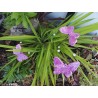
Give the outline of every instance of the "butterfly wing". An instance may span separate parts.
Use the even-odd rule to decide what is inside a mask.
[[[61,33],[68,34],[71,32],[73,32],[74,28],[74,26],[70,26],[66,27],[67,26],[63,27],[62,27],[59,29]]]
[[[24,60],[28,59],[28,58],[25,54],[21,53],[17,55],[17,59],[20,63],[21,62]]]
[[[78,62],[75,62],[68,64],[69,68],[72,72],[75,72],[79,66],[80,64],[80,62],[76,61]]]
[[[55,57],[54,58],[54,74],[58,74],[62,73],[63,68],[65,67],[64,63],[59,59],[61,58]]]

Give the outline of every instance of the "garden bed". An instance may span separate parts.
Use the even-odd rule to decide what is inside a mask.
[[[98,30],[98,22],[90,24],[86,26],[84,25],[83,27],[83,24],[88,23],[94,19],[85,19],[92,14],[91,12],[78,14],[79,13],[62,13],[63,15],[56,17],[52,15],[50,14],[52,13],[41,12],[37,13],[33,12],[10,12],[2,13],[4,12],[0,13],[0,85],[3,86],[57,86],[71,86],[92,85],[98,85],[98,53],[97,54],[98,48],[98,36],[96,35],[91,35],[88,33]]]

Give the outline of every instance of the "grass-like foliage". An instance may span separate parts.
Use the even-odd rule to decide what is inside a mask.
[[[80,27],[81,25],[86,23],[92,20],[93,19],[83,20],[87,17],[92,14],[91,12],[89,13],[83,14],[85,13],[80,14],[76,14],[66,21],[65,20],[60,23],[60,24],[56,26],[51,23],[51,26],[50,24],[46,26],[40,23],[36,31],[35,29],[30,21],[29,16],[27,15],[25,15],[25,21],[27,22],[28,26],[26,26],[24,22],[21,21],[25,27],[30,27],[32,31],[32,33],[31,35],[11,36],[6,36],[0,37],[0,40],[8,40],[13,41],[22,42],[21,45],[22,49],[20,50],[28,56],[28,59],[23,61],[24,62],[18,62],[15,55],[13,54],[13,50],[15,47],[16,46],[12,46],[0,44],[0,47],[6,48],[6,49],[8,52],[8,64],[7,62],[4,66],[0,67],[0,70],[6,70],[6,73],[1,81],[0,80],[1,83],[11,81],[9,80],[13,80],[12,77],[15,79],[18,79],[15,77],[19,77],[21,78],[23,74],[25,76],[29,74],[32,74],[32,82],[31,84],[32,86],[37,85],[42,85],[40,86],[47,85],[56,85],[56,80],[58,79],[58,75],[55,75],[53,72],[54,68],[53,59],[55,56],[59,57],[61,60],[68,64],[71,62],[78,61],[81,63],[77,71],[80,76],[81,79],[80,80],[83,78],[85,82],[86,85],[94,85],[91,79],[97,79],[97,75],[96,72],[92,71],[96,68],[80,55],[82,54],[80,50],[85,49],[92,51],[97,51],[97,48],[95,47],[88,47],[89,44],[93,44],[97,45],[98,43],[98,41],[93,40],[92,37],[94,36],[90,36],[86,34],[95,30],[98,30],[98,23],[95,23],[84,27]],[[80,34],[80,38],[79,36],[77,43],[73,46],[70,46],[69,43],[68,39],[68,35],[62,34],[59,30],[59,29],[64,26],[74,26],[75,30],[73,31],[76,32]],[[18,17],[19,13],[13,13],[12,16],[8,16],[13,20],[15,18],[16,24],[19,24],[19,19],[16,19]],[[89,74],[90,72],[90,76],[84,72],[84,68]],[[65,78],[62,74],[62,79],[64,80]],[[76,54],[75,56],[73,55]]]

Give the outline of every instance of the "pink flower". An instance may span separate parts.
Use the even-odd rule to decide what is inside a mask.
[[[68,65],[63,63],[58,57],[54,57],[54,74],[64,74],[67,78],[71,76],[73,72],[74,73],[76,71],[80,64],[80,62],[76,61],[78,62],[74,62],[69,64]]]
[[[64,27],[62,27],[59,29],[61,33],[66,34],[70,35],[69,36],[69,43],[72,47],[73,46],[77,43],[77,37],[78,39],[80,35],[78,33],[74,33],[74,26],[67,26],[69,27],[66,26]]]
[[[13,55],[14,53],[17,57],[17,59],[19,62],[23,62],[21,61],[25,60],[29,58],[24,54],[21,52],[21,46],[22,45],[18,44],[16,45],[16,49],[13,49]]]

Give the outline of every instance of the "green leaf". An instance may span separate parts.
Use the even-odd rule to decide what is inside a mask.
[[[32,31],[40,43],[41,43],[40,39],[35,29],[30,21],[28,17],[26,17],[29,25],[30,25]]]
[[[82,35],[89,33],[95,30],[98,30],[98,22],[93,24],[92,24],[84,27],[75,29],[75,32],[78,32]]]
[[[16,61],[16,57],[13,58],[7,63],[2,67],[1,66],[0,71],[2,71],[5,67],[9,65],[13,62],[14,62],[15,59]]]
[[[33,53],[38,52],[37,49],[37,47],[27,47],[29,48],[22,47],[22,50],[20,51],[25,52],[35,52]]]
[[[51,46],[49,42],[49,46],[48,44],[47,49],[43,59],[44,61],[43,70],[41,80],[41,85],[44,85],[44,83],[48,78],[48,66],[50,66],[50,51],[51,47],[50,49]],[[47,85],[48,85],[48,84],[47,83]]]
[[[19,16],[19,13],[17,12],[13,12],[11,15],[11,19],[16,19],[17,20]]]
[[[75,61],[75,59],[73,55],[73,53],[70,48],[66,45],[62,45],[61,48],[61,52],[65,54],[69,57],[74,61]]]
[[[38,56],[36,64],[36,68],[34,78],[32,81],[32,84],[30,85],[34,86],[36,83],[36,82],[40,75],[42,71],[42,68],[44,68],[40,65],[43,65],[42,62],[44,50],[42,46],[42,49]]]
[[[71,20],[73,20],[77,17],[76,14],[74,15],[66,22],[59,27],[60,28],[67,25],[71,22],[73,21]]]
[[[78,48],[76,47],[84,48],[89,50],[93,50],[94,49],[83,45],[75,44],[75,46],[73,47]]]
[[[89,84],[89,85],[93,85],[92,84],[88,78],[84,73],[82,69],[81,68],[80,66],[79,68],[78,68],[83,77],[84,77]]]
[[[9,40],[20,41],[31,40],[37,38],[34,36],[26,35],[23,35],[19,36],[8,36],[0,37],[0,40]]]
[[[84,39],[80,40],[79,38],[78,43],[83,44],[98,44],[98,41],[90,39]]]
[[[77,24],[73,25],[75,26],[79,26],[78,27],[82,25],[91,21],[95,19],[93,18],[94,19],[89,19],[81,21]]]
[[[13,74],[16,68],[20,66],[21,64],[21,62],[18,62],[17,64],[13,66],[7,74],[2,80],[2,81],[6,81],[9,80],[9,79]],[[13,64],[14,64],[14,63],[13,62]]]
[[[17,25],[21,24],[22,20],[22,18],[20,16],[16,21],[16,25]]]
[[[37,14],[38,13],[32,12],[26,12],[26,15],[31,18],[31,17],[35,17]]]
[[[24,28],[28,28],[28,23],[26,17],[24,17],[22,23],[22,24]]]
[[[11,49],[15,47],[13,46],[5,45],[1,45],[0,43],[0,47],[5,48],[11,48]]]
[[[50,78],[52,82],[53,85],[56,85],[56,80],[54,79],[53,72],[51,68],[51,66],[49,66],[49,72]]]
[[[93,76],[97,77],[97,75],[89,68],[94,68],[94,66],[92,65],[83,58],[77,55],[76,54],[75,58],[80,61],[83,65],[88,71],[89,72],[93,74]]]
[[[79,22],[87,17],[93,13],[91,12],[88,13],[79,18],[75,18],[77,19],[75,21],[71,23],[71,26],[77,25]]]

